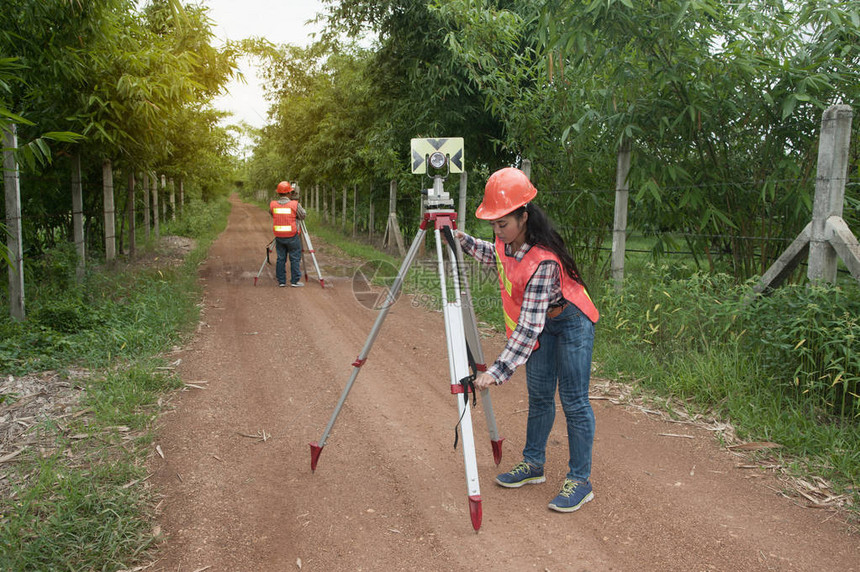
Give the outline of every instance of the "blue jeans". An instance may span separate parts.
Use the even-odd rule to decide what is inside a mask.
[[[595,424],[595,417],[588,398],[595,325],[575,306],[570,303],[557,317],[547,319],[545,327],[539,337],[539,348],[532,353],[526,364],[526,373],[529,404],[526,441],[523,453],[524,461],[538,467],[543,467],[546,460],[546,446],[555,418],[555,393],[557,387],[566,420],[569,450],[569,471],[566,477],[572,480],[586,481],[590,478]]]
[[[286,284],[286,261],[288,254],[290,259],[291,283],[295,284],[299,282],[301,278],[300,264],[302,251],[301,236],[298,234],[292,237],[275,237],[275,244],[277,253],[276,270],[276,277],[279,284]]]

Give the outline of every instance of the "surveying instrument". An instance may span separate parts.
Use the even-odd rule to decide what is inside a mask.
[[[389,311],[396,301],[406,275],[423,243],[428,226],[434,228],[438,272],[441,288],[441,298],[447,345],[451,393],[456,396],[459,418],[458,427],[462,429],[462,445],[470,516],[475,532],[481,527],[482,509],[469,399],[470,392],[474,406],[476,400],[473,382],[477,374],[486,370],[478,329],[459,242],[453,235],[457,213],[453,208],[453,201],[442,185],[449,174],[463,172],[463,139],[459,138],[411,139],[412,174],[425,174],[433,180],[433,187],[423,192],[424,215],[418,231],[401,265],[360,354],[352,364],[353,370],[319,442],[311,442],[311,470],[315,471],[318,460],[331,430]],[[499,436],[488,390],[482,390],[481,396],[495,464],[501,462],[503,438]],[[443,236],[449,264],[452,293],[450,300],[443,252]],[[455,449],[459,436],[457,432],[455,440]]]

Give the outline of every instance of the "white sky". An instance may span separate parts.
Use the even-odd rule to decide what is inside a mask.
[[[291,44],[305,47],[312,41],[309,34],[321,31],[318,24],[305,24],[323,10],[321,0],[202,0],[202,4],[209,7],[209,16],[215,23],[214,32],[218,40],[212,43],[219,46],[228,39],[235,40],[252,37],[263,37],[276,44]],[[215,107],[235,114],[230,123],[244,121],[258,128],[265,124],[268,104],[263,97],[262,89],[253,62],[243,58],[239,65],[247,83],[231,82],[228,86],[229,93],[216,99],[213,103]]]

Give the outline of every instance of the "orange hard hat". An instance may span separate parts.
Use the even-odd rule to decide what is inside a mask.
[[[525,205],[536,197],[537,191],[523,171],[508,166],[495,172],[487,179],[483,200],[476,210],[476,217],[485,220],[494,220],[502,217]]]
[[[276,192],[279,194],[287,194],[293,191],[292,187],[290,183],[286,181],[281,181],[277,186]]]

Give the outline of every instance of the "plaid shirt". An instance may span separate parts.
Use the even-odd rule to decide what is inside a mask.
[[[516,368],[526,362],[534,349],[539,335],[544,327],[550,305],[560,304],[563,300],[558,264],[553,261],[542,261],[529,281],[524,292],[524,297],[517,325],[497,360],[486,371],[500,384],[507,382],[513,374]],[[493,243],[472,237],[464,233],[460,241],[464,252],[484,264],[495,267],[496,263],[495,247]],[[523,244],[513,256],[519,263],[532,246],[528,244]],[[505,244],[505,254],[512,256],[510,245]]]

